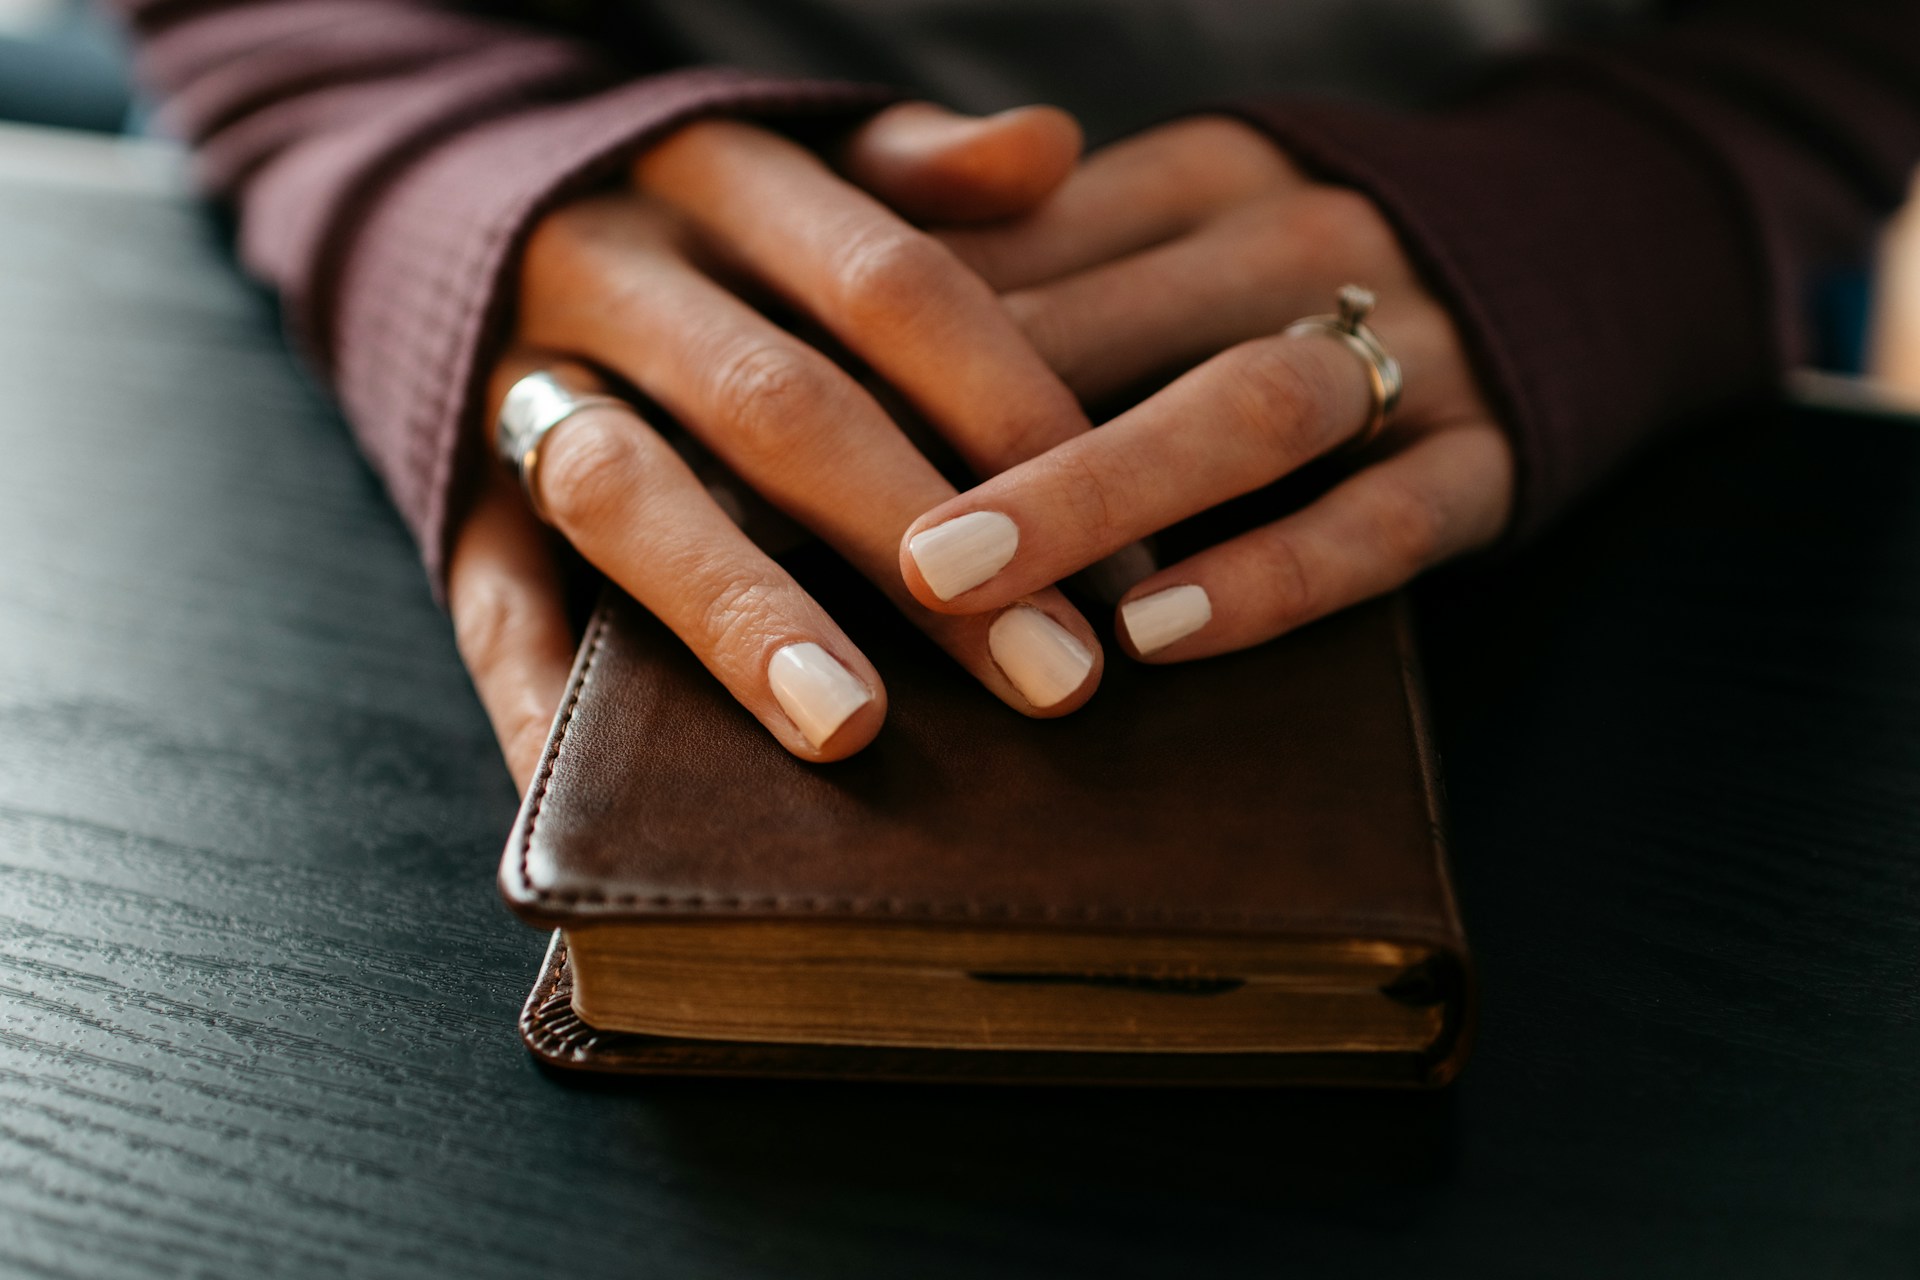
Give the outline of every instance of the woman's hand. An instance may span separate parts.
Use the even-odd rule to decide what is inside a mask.
[[[900,570],[920,605],[956,618],[992,612],[1166,526],[1269,483],[1349,442],[1369,419],[1371,396],[1364,364],[1337,338],[1278,336],[1293,319],[1332,311],[1338,286],[1358,282],[1379,294],[1371,326],[1405,370],[1405,398],[1354,474],[1296,513],[1204,551],[1139,581],[1120,603],[1118,631],[1134,656],[1161,663],[1244,648],[1396,587],[1438,562],[1495,541],[1510,519],[1514,465],[1510,447],[1473,377],[1451,318],[1420,282],[1382,214],[1361,194],[1311,181],[1256,129],[1220,116],[1171,124],[1096,154],[1032,214],[997,226],[950,229],[940,238],[1002,293],[1005,307],[1054,370],[1088,403],[1179,372],[1173,382],[1092,433],[1073,433],[1047,452],[934,507],[914,520],[898,548]]]
[[[493,377],[491,407],[523,373],[565,359],[616,374],[666,411],[748,486],[836,549],[995,695],[1026,715],[1064,715],[1092,695],[1103,661],[1093,630],[1049,582],[962,615],[924,608],[900,581],[895,550],[910,520],[955,491],[874,398],[836,361],[765,317],[755,303],[769,296],[828,333],[907,400],[978,475],[991,475],[1088,431],[1088,419],[981,279],[949,251],[791,141],[744,123],[712,119],[682,128],[637,159],[629,188],[566,205],[538,224],[523,256],[514,347]],[[534,476],[541,506],[566,540],[667,624],[786,748],[808,760],[840,759],[870,742],[885,716],[883,679],[826,613],[743,532],[668,441],[631,409],[604,407],[581,410],[547,435]],[[508,472],[497,466],[455,538],[448,588],[457,638],[517,779],[527,785],[564,682],[573,648],[545,535]],[[1031,207],[1072,170],[1079,131],[1063,114],[1041,108],[973,122],[921,105],[882,112],[849,148],[853,176],[889,188],[906,208],[988,218]]]

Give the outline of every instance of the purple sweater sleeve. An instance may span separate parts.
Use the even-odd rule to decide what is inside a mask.
[[[1465,100],[1441,111],[1405,113],[1309,101],[1270,101],[1241,108],[1309,167],[1368,192],[1389,214],[1426,276],[1451,306],[1516,448],[1521,478],[1514,537],[1529,535],[1659,430],[1710,409],[1772,392],[1783,368],[1808,353],[1812,287],[1824,274],[1864,264],[1877,226],[1901,200],[1920,155],[1920,3],[1849,0],[1741,3],[1691,6],[1672,22],[1613,44],[1517,57]]]
[[[480,435],[477,419],[490,357],[504,341],[510,306],[509,274],[520,242],[540,214],[570,194],[613,175],[622,159],[678,123],[715,111],[766,116],[868,111],[889,97],[872,87],[775,79],[708,67],[623,78],[581,44],[407,0],[119,0],[135,35],[141,76],[161,98],[164,122],[193,145],[203,182],[238,208],[240,252],[248,268],[279,291],[289,328],[336,389],[358,438],[417,539],[436,587],[442,584],[451,532]]]
[[[1268,101],[1241,109],[1308,164],[1375,197],[1456,314],[1521,460],[1517,536],[1529,533],[1661,427],[1703,409],[1765,392],[1805,344],[1807,283],[1824,267],[1858,261],[1920,154],[1920,4],[1901,0],[1727,0],[1611,46],[1517,58],[1478,92],[1444,111],[1404,113],[1310,101]],[[437,584],[463,489],[488,359],[504,336],[511,262],[531,222],[559,199],[610,174],[638,145],[700,112],[855,112],[886,100],[878,90],[705,69],[623,78],[579,44],[408,0],[119,0],[136,30],[144,74],[195,151],[208,184],[237,203],[245,262],[283,294],[290,326],[335,385],[363,445],[413,529]]]

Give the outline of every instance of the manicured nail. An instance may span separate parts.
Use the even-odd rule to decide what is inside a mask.
[[[989,650],[997,666],[1033,708],[1043,709],[1059,702],[1080,688],[1093,665],[1093,655],[1076,637],[1038,608],[1022,605],[1007,609],[996,618],[989,630]]]
[[[1208,623],[1212,616],[1210,599],[1203,587],[1189,584],[1171,587],[1128,602],[1120,608],[1121,622],[1136,651],[1142,655],[1151,654],[1197,631]]]
[[[919,533],[909,540],[908,550],[927,585],[941,601],[947,601],[983,583],[999,572],[1013,558],[1019,542],[1019,529],[1009,517],[994,511],[977,511],[958,516]]]
[[[814,748],[822,747],[854,712],[874,699],[874,692],[816,643],[802,642],[786,646],[775,653],[768,667],[768,679],[777,702]]]

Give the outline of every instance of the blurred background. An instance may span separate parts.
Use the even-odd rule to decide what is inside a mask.
[[[113,26],[85,0],[0,0],[0,120],[102,132],[117,132],[137,124],[131,113],[125,54]]]
[[[0,129],[7,124],[41,126],[103,134],[148,134],[153,127],[131,87],[127,51],[112,21],[87,0],[0,0]],[[1850,375],[1868,374],[1870,388],[1803,375],[1796,382],[1803,393],[1814,397],[1890,401],[1893,408],[1920,409],[1920,199],[1895,223],[1876,271],[1815,282],[1820,335],[1812,362],[1821,370]],[[0,150],[32,145],[32,140],[14,131],[0,137]]]

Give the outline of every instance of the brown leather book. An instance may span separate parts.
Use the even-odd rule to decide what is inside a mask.
[[[601,1071],[1003,1081],[1444,1084],[1468,1046],[1471,977],[1444,861],[1437,778],[1403,604],[1377,601],[1243,655],[1151,668],[1111,653],[1101,690],[1085,709],[1056,721],[1028,721],[991,698],[862,586],[824,584],[807,580],[889,682],[890,717],[877,742],[851,760],[819,767],[790,758],[671,635],[624,595],[608,592],[591,618],[560,715],[505,852],[499,883],[520,917],[558,932],[521,1024],[528,1046],[548,1064]]]

